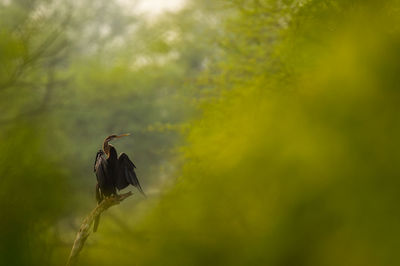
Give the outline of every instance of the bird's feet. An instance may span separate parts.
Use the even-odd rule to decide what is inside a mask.
[[[119,197],[120,196],[116,193],[114,194],[109,195],[111,196],[105,197],[108,199],[118,199]]]

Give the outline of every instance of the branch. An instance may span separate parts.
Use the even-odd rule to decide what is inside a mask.
[[[71,266],[76,264],[79,254],[83,247],[86,240],[91,232],[91,228],[95,218],[112,206],[117,205],[121,202],[127,198],[132,195],[132,191],[127,193],[104,199],[84,220],[76,236],[68,261],[66,265]]]

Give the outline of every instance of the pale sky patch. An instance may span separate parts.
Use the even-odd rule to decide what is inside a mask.
[[[185,0],[117,0],[128,8],[132,8],[135,13],[146,14],[150,16],[155,16],[160,14],[164,12],[173,11],[171,12],[177,11],[184,6]]]

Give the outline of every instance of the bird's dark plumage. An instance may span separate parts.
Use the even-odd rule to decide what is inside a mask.
[[[118,161],[118,172],[117,183],[116,183],[118,190],[120,190],[124,188],[130,184],[134,186],[144,195],[145,195],[141,187],[135,172],[134,170],[136,167],[133,163],[125,153],[123,153],[119,156]]]
[[[99,189],[102,197],[108,197],[116,194],[116,191],[114,183],[115,176],[114,172],[115,170],[111,167],[109,167],[113,164],[108,159],[104,153],[104,152],[100,150],[97,154],[96,157],[95,165],[94,170],[96,174]]]
[[[134,170],[136,167],[125,153],[121,153],[118,158],[116,150],[111,144],[107,143],[115,138],[117,138],[128,135],[126,134],[118,136],[116,135],[112,135],[106,138],[103,145],[103,150],[99,150],[96,155],[94,166],[94,171],[96,174],[97,179],[96,192],[96,199],[99,205],[104,198],[117,194],[117,189],[121,190],[129,185],[133,185],[144,195],[145,195],[141,187],[138,179]],[[97,229],[99,217],[95,219],[94,228],[94,233]]]

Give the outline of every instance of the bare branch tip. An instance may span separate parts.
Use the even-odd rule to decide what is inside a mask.
[[[90,228],[93,223],[95,218],[103,212],[114,205],[118,204],[127,198],[134,194],[130,191],[129,192],[122,194],[106,198],[98,205],[95,208],[84,220],[78,232],[71,251],[67,264],[67,266],[71,266],[76,264],[77,258],[86,240],[90,234]]]

